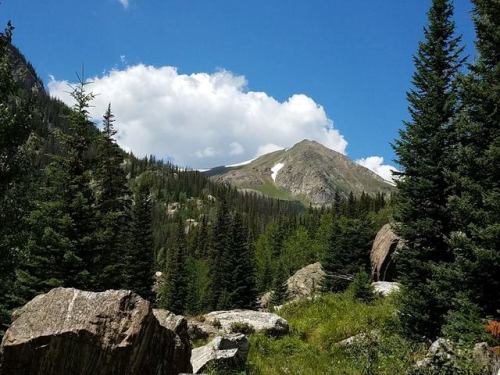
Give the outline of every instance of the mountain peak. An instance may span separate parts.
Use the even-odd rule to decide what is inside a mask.
[[[371,194],[391,192],[393,188],[375,173],[357,164],[344,155],[312,140],[304,139],[288,149],[278,151],[263,155],[246,164],[235,165],[231,167],[215,168],[207,172],[214,180],[231,184],[241,189],[254,191],[278,198],[292,200],[299,200],[305,203],[311,203],[320,205],[331,204],[337,192],[342,196],[347,197],[351,192],[358,196],[363,192]]]

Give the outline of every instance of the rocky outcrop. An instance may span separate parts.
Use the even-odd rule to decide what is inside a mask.
[[[175,333],[174,361],[176,373],[185,371],[189,366],[186,365],[190,363],[191,351],[191,342],[189,337],[187,320],[183,316],[177,315],[167,310],[161,309],[153,309],[153,314],[161,325]]]
[[[375,281],[390,281],[392,277],[393,265],[393,255],[401,246],[400,238],[396,235],[392,229],[390,224],[386,224],[380,229],[375,238],[370,255],[371,266],[372,270],[372,279]]]
[[[395,282],[378,281],[371,284],[375,293],[380,295],[384,297],[396,292],[400,291],[401,286],[399,283]]]
[[[249,349],[249,340],[244,334],[226,334],[228,335],[218,336],[212,340],[209,344],[192,350],[191,363],[194,374],[198,374],[210,368],[220,368],[225,370],[232,369],[230,370],[243,368],[247,358]]]
[[[209,313],[204,316],[206,324],[210,324],[212,326],[218,326],[221,332],[232,332],[232,324],[239,323],[247,324],[255,332],[264,332],[271,335],[281,335],[287,333],[289,328],[287,321],[276,314],[267,312],[248,310],[229,310],[227,311],[217,311]]]
[[[182,324],[172,323],[174,319],[160,318],[161,324],[156,317],[149,303],[133,292],[122,290],[109,290],[101,293],[87,292],[69,288],[56,288],[45,294],[39,295],[15,312],[12,324],[5,334],[0,350],[2,375],[77,375],[81,374],[108,375],[174,374],[191,371],[189,348],[180,346],[177,332],[182,331]]]
[[[305,297],[309,296],[319,291],[321,287],[321,283],[325,275],[325,273],[322,268],[321,263],[318,262],[304,267],[299,270],[287,280],[287,294],[290,299]]]
[[[494,348],[490,348],[486,343],[479,343],[471,347],[462,347],[447,339],[439,338],[433,342],[429,348],[425,358],[416,363],[416,367],[432,373],[436,372],[445,365],[449,372],[454,370],[458,373],[462,368],[464,360],[477,371],[481,371],[480,373],[495,375],[499,375],[500,369],[500,356]]]

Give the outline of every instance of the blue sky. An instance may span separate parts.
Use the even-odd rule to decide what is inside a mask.
[[[141,63],[159,68],[168,66],[177,67],[177,75],[187,79],[194,73],[208,73],[211,79],[217,71],[233,72],[220,79],[240,91],[262,92],[282,104],[295,94],[302,94],[324,108],[327,117],[348,144],[344,151],[353,159],[376,155],[384,157],[386,163],[395,158],[390,145],[407,114],[405,92],[409,87],[413,70],[412,57],[421,38],[430,0],[255,0],[251,1],[219,0],[128,0],[128,7],[125,0],[43,0],[3,0],[0,6],[0,22],[11,19],[16,27],[14,41],[33,64],[47,85],[52,74],[57,82],[72,81],[83,62],[87,76],[98,77],[111,74],[109,70],[126,71]],[[215,140],[186,157],[179,151],[169,153],[167,141],[164,152],[161,145],[153,145],[151,151],[183,163],[200,167],[228,159],[229,164],[253,155],[262,141],[246,146],[242,152],[220,152]],[[467,54],[473,55],[473,27],[470,17],[471,5],[468,0],[456,0],[455,4],[457,28],[463,35]],[[146,86],[159,71],[136,72]],[[237,137],[246,137],[243,131],[232,131],[233,138],[224,141],[245,145]],[[262,119],[277,114],[289,122],[289,113],[269,111]],[[292,112],[311,104],[296,99]],[[124,120],[131,122],[138,117],[122,110]],[[114,102],[121,102],[116,93],[104,97]],[[170,76],[169,85],[174,82],[170,72],[163,72],[163,77]],[[196,137],[191,128],[185,136]],[[107,87],[120,78],[97,87]],[[326,121],[317,112],[319,124]],[[278,140],[269,143],[287,147]],[[286,129],[277,124],[280,133],[285,133]],[[216,128],[222,137],[225,128]],[[181,113],[173,117],[178,119],[187,115]],[[147,141],[138,152],[145,152]],[[228,111],[233,112],[240,108],[232,106]],[[316,132],[311,137],[320,137],[322,133]],[[119,105],[115,111],[120,121]],[[244,83],[237,81],[242,77],[246,78]],[[190,106],[189,113],[197,111]],[[258,99],[252,97],[249,104]],[[218,136],[206,133],[206,137]]]

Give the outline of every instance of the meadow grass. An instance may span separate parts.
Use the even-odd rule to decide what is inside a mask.
[[[325,294],[312,301],[301,301],[285,305],[278,314],[289,321],[290,333],[280,338],[274,338],[261,334],[256,334],[251,337],[251,346],[247,370],[249,374],[277,375],[282,374],[302,374],[306,375],[327,374],[403,374],[415,360],[415,356],[420,356],[425,352],[425,348],[416,346],[399,336],[394,328],[397,324],[395,304],[393,298],[380,298],[369,305],[355,300],[349,292],[335,294]],[[336,344],[342,340],[361,333],[367,334],[354,344],[342,347]]]

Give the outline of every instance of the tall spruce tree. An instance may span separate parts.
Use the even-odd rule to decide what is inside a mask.
[[[287,297],[287,287],[286,282],[288,277],[288,273],[286,272],[286,268],[284,267],[283,262],[279,262],[277,266],[275,274],[273,280],[273,287],[271,297],[271,305],[274,306],[282,305]]]
[[[173,245],[170,250],[164,274],[164,278],[160,292],[160,305],[165,308],[177,314],[181,314],[185,311],[188,294],[187,281],[188,283],[187,256],[187,250],[185,232],[185,227],[183,222],[180,218],[177,224],[177,234]]]
[[[152,299],[153,295],[152,291],[153,281],[154,267],[152,213],[152,204],[150,192],[148,186],[140,183],[135,194],[132,212],[132,222],[130,230],[130,244],[125,246],[125,262],[123,270],[124,277],[126,281],[126,288],[134,291],[146,299]]]
[[[130,243],[130,192],[128,188],[127,179],[122,164],[124,160],[124,153],[115,142],[114,137],[116,133],[114,126],[114,116],[109,105],[107,110],[103,117],[103,127],[97,142],[97,164],[95,174],[97,189],[96,207],[98,216],[97,241],[99,252],[97,260],[99,267],[96,284],[99,289],[116,289],[124,287],[122,269],[124,265],[123,260],[125,256],[124,250],[132,243],[138,243],[134,240]],[[147,202],[141,201],[137,207],[138,211],[146,209]],[[136,271],[140,271],[137,264],[131,266]],[[147,263],[149,275],[151,272],[151,264]],[[143,237],[142,231],[134,234]],[[147,252],[152,253],[152,249],[143,249]],[[143,212],[135,212],[142,217]],[[146,198],[139,195],[140,201]],[[131,262],[139,261],[142,265],[139,259],[135,259]],[[138,225],[147,225],[147,223],[141,223]],[[140,237],[140,241],[145,239]]]
[[[449,0],[434,0],[428,13],[429,25],[424,30],[424,41],[420,43],[414,60],[416,68],[413,78],[414,87],[407,95],[412,120],[405,123],[405,128],[400,131],[400,138],[395,143],[394,148],[403,171],[397,185],[399,191],[396,218],[400,224],[397,230],[407,244],[399,259],[402,283],[406,286],[400,315],[404,329],[408,333],[420,336],[433,337],[438,334],[443,318],[449,307],[449,299],[445,294],[445,286],[440,284],[440,275],[442,266],[453,260],[447,241],[451,228],[447,202],[451,191],[446,177],[449,170],[452,127],[451,125],[457,109],[457,97],[456,78],[463,63],[460,37],[455,36],[455,26],[452,20],[453,6]]]
[[[230,276],[232,268],[231,261],[229,256],[230,252],[231,230],[231,217],[227,203],[224,199],[220,204],[217,213],[216,223],[212,227],[211,242],[209,251],[209,255],[211,262],[213,281],[212,285],[213,299],[213,308],[224,308],[229,307],[230,299],[229,295],[231,287],[231,281]]]
[[[90,184],[90,163],[88,153],[93,138],[92,125],[89,121],[87,108],[94,95],[85,92],[85,84],[82,79],[79,84],[71,93],[76,102],[71,112],[69,133],[55,132],[63,147],[63,154],[52,155],[52,162],[45,168],[42,186],[39,190],[39,194],[28,217],[29,234],[17,272],[16,287],[20,298],[19,303],[25,302],[37,294],[45,292],[56,286],[69,286],[87,290],[95,288],[95,223],[94,196]]]
[[[456,261],[454,269],[455,282],[467,295],[471,302],[477,304],[484,314],[496,314],[500,306],[500,229],[500,131],[500,3],[495,0],[475,0],[474,19],[477,37],[476,45],[478,53],[477,59],[469,68],[469,73],[460,80],[460,96],[462,107],[460,113],[455,122],[455,137],[456,146],[453,151],[455,166],[450,176],[453,192],[448,206],[452,215],[455,231],[450,240]]]
[[[231,274],[227,276],[231,278],[231,288],[230,292],[231,296],[230,305],[231,308],[251,308],[255,307],[257,297],[255,279],[255,273],[252,262],[248,241],[248,230],[244,225],[240,214],[235,213],[232,220],[231,231],[230,252],[228,255],[231,261]]]

